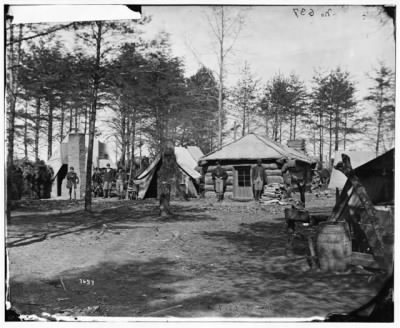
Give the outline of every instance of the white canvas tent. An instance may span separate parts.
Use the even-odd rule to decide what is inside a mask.
[[[333,165],[336,165],[337,163],[342,161],[341,156],[342,152],[343,153],[347,154],[350,158],[353,170],[354,169],[368,162],[376,157],[373,152],[357,151],[343,151],[339,152],[336,152],[334,156],[334,161]],[[328,188],[329,189],[337,190],[336,189],[342,190],[348,178],[341,172],[333,168],[332,171]]]
[[[193,197],[197,197],[198,193],[196,187],[201,176],[195,169],[197,165],[196,154],[201,157],[203,154],[198,147],[175,147],[175,154],[178,166],[182,174],[183,179],[182,183],[185,183],[187,194]],[[138,198],[142,199],[150,197],[157,197],[157,172],[161,165],[161,157],[159,154],[148,168],[139,175],[133,182],[139,186]],[[190,152],[188,148],[192,148]],[[192,154],[195,154],[194,158]]]
[[[54,171],[54,182],[52,188],[52,197],[58,196],[62,196],[66,189],[65,187],[66,183],[65,178],[70,166],[76,166],[71,163],[71,154],[68,152],[75,148],[71,148],[70,135],[67,135],[59,145],[54,148],[52,157],[46,162]],[[117,167],[110,157],[110,151],[108,145],[99,141],[97,138],[95,138],[93,148],[93,167],[105,167],[108,162],[113,169]],[[85,139],[85,148],[83,154],[86,164],[89,137],[86,134]],[[85,177],[85,170],[81,171],[75,167],[75,171],[78,172],[80,181],[84,181]],[[73,151],[72,157],[76,158],[81,155]]]

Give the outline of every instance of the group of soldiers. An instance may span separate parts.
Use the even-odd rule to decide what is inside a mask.
[[[10,194],[11,200],[19,200],[23,198],[36,199],[45,199],[50,198],[52,184],[54,176],[54,172],[52,168],[44,163],[41,159],[34,162],[25,162],[20,165],[14,165],[10,179]]]
[[[105,168],[99,169],[101,168],[96,167],[92,176],[92,190],[94,197],[111,198],[111,191],[115,185],[116,192],[120,200],[123,197],[124,193],[128,188],[127,182],[128,180],[128,174],[121,167],[117,170],[112,169],[108,163]],[[70,171],[68,172],[66,177],[67,181],[67,189],[69,189],[69,193],[70,201],[72,198],[72,191],[74,191],[74,199],[76,199],[76,195],[75,191],[79,183],[79,179],[73,167],[70,167]]]
[[[305,167],[293,165],[290,160],[286,158],[283,158],[277,161],[281,166],[282,177],[284,181],[282,189],[287,198],[291,197],[291,193],[293,192],[295,186],[300,194],[300,199],[302,204],[305,205],[305,195],[306,187],[310,184],[313,179],[311,171]],[[261,200],[265,183],[266,185],[264,170],[261,159],[258,159],[256,165],[251,168],[251,180],[252,182],[254,199],[257,201]],[[225,169],[221,166],[220,162],[216,161],[217,166],[212,173],[212,177],[218,202],[224,200],[224,195],[227,183],[228,175]],[[320,184],[329,181],[329,171],[327,174],[327,178],[321,180]],[[320,177],[321,173],[321,170],[314,170],[314,174]]]
[[[224,199],[224,195],[226,188],[227,183],[228,175],[225,169],[221,165],[219,161],[216,161],[216,167],[212,173],[212,177],[214,185],[214,189],[216,193],[217,197],[217,201],[221,201]],[[251,173],[251,178],[253,186],[254,200],[260,200],[263,192],[263,188],[265,183],[264,174],[264,169],[261,159],[257,160],[257,165],[252,168]]]

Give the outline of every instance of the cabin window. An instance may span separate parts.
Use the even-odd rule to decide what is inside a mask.
[[[238,186],[241,187],[250,187],[251,185],[250,166],[245,166],[243,167],[236,167],[237,172],[238,176]]]

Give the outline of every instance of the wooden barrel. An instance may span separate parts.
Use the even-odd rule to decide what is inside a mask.
[[[317,237],[317,252],[321,270],[324,271],[345,271],[347,267],[351,262],[351,258],[352,248],[351,239],[343,223],[334,223],[330,222],[322,225]]]

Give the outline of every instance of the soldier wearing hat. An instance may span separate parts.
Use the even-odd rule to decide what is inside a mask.
[[[114,179],[114,172],[111,168],[109,162],[106,166],[106,169],[104,173],[103,180],[103,186],[104,194],[103,198],[109,198],[111,195],[111,191],[112,183]]]
[[[257,160],[257,164],[256,166],[252,168],[251,174],[254,191],[254,197],[256,201],[260,200],[263,191],[264,183],[264,168],[262,165],[262,161],[263,160],[259,159]]]
[[[78,176],[74,170],[74,166],[73,168],[71,165],[70,170],[67,174],[66,179],[67,177],[67,189],[69,189],[69,196],[71,201],[72,199],[72,189],[74,189],[74,199],[76,199],[76,188],[78,183],[79,185],[79,180]]]

